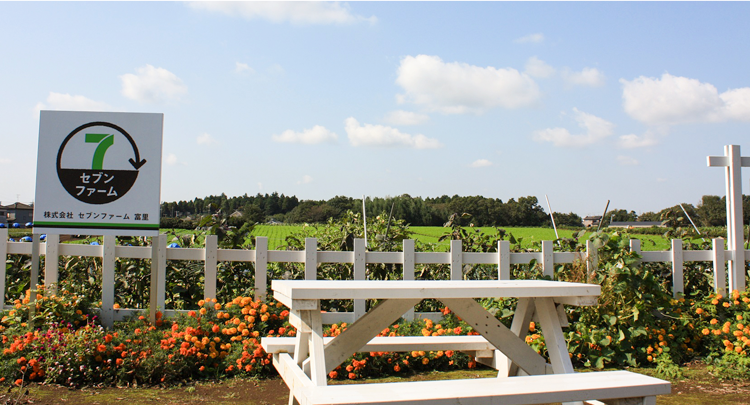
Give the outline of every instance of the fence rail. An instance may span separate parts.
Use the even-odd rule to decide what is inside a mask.
[[[449,252],[414,252],[415,240],[403,240],[402,252],[367,252],[364,239],[354,239],[354,251],[318,251],[316,238],[305,238],[305,251],[268,250],[267,237],[256,237],[255,250],[219,249],[216,235],[206,236],[205,248],[167,248],[167,236],[163,234],[152,238],[152,246],[120,246],[116,244],[116,236],[106,235],[102,245],[60,244],[58,235],[48,235],[45,243],[39,243],[37,234],[32,242],[8,242],[8,230],[0,228],[0,257],[4,262],[8,255],[30,255],[38,248],[38,256],[45,255],[44,282],[49,285],[58,282],[58,257],[64,256],[102,257],[102,306],[100,314],[103,324],[111,326],[115,320],[120,320],[138,310],[130,309],[113,310],[116,258],[152,259],[150,308],[153,316],[157,308],[165,309],[167,260],[182,260],[203,261],[205,274],[204,298],[215,298],[217,290],[217,267],[219,262],[250,262],[255,264],[255,293],[258,298],[265,297],[268,286],[268,262],[303,263],[305,279],[312,280],[317,279],[317,265],[323,263],[353,264],[353,279],[366,280],[366,264],[374,263],[403,265],[403,280],[414,280],[417,264],[450,264],[450,279],[457,280],[463,279],[463,266],[469,264],[496,265],[498,279],[511,279],[510,264],[527,264],[534,259],[542,266],[543,275],[554,278],[554,265],[585,260],[589,271],[596,270],[598,254],[591,241],[587,241],[586,252],[554,252],[553,241],[541,241],[541,252],[510,252],[510,242],[498,241],[497,253],[463,252],[461,240],[451,240]],[[734,257],[733,252],[724,249],[724,238],[713,239],[713,250],[687,251],[682,249],[682,240],[672,239],[670,251],[641,251],[639,239],[630,240],[630,250],[641,254],[641,262],[663,262],[672,264],[673,291],[675,295],[684,292],[683,266],[685,262],[700,261],[713,262],[715,291],[722,294],[726,293],[726,263]],[[355,300],[353,313],[324,313],[327,322],[350,322],[364,314],[366,309],[364,300]],[[0,291],[5,292],[6,282],[5,266],[0,266]],[[30,285],[37,285],[39,273],[32,265]],[[414,317],[413,310],[405,316]],[[165,311],[167,315],[177,311]]]

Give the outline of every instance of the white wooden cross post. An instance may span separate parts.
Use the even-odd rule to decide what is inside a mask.
[[[727,215],[727,248],[732,251],[732,260],[728,263],[729,281],[729,291],[745,291],[745,253],[744,249],[742,192],[741,175],[741,167],[750,167],[750,157],[741,157],[739,145],[725,145],[725,156],[708,156],[707,162],[709,167],[726,167],[726,193]]]

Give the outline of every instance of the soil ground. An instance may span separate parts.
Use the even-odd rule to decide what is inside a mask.
[[[20,389],[16,387],[0,391],[0,404],[22,404],[55,405],[69,404],[82,405],[99,405],[120,404],[134,405],[149,404],[172,405],[194,405],[203,404],[232,405],[236,404],[255,405],[288,405],[288,389],[280,378],[262,380],[232,380],[210,383],[198,383],[189,386],[166,388],[132,388],[70,389],[63,387],[35,384]],[[684,379],[672,381],[672,395],[658,396],[657,405],[695,404],[700,405],[731,405],[750,404],[750,380],[725,382],[712,377],[703,364],[693,364],[683,368]],[[425,380],[470,378],[484,378],[493,376],[493,370],[474,370],[446,373],[433,373],[416,375],[406,379],[395,378],[372,380],[366,382],[416,381]],[[634,370],[646,374],[653,374],[653,370]]]

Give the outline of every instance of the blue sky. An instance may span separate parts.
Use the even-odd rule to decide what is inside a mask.
[[[305,199],[328,199],[337,195],[356,197],[474,195],[507,199],[534,195],[544,207],[547,194],[554,211],[596,216],[610,199],[612,208],[651,212],[683,202],[697,205],[704,194],[724,195],[724,169],[706,167],[707,155],[722,155],[726,144],[740,144],[750,154],[750,79],[750,3],[468,2],[228,3],[152,2],[0,2],[0,202],[33,201],[40,110],[164,112],[163,166],[161,200],[172,201],[225,193],[229,196],[277,192]]]

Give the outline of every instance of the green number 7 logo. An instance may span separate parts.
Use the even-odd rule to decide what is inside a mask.
[[[85,143],[99,143],[94,153],[92,163],[92,170],[103,170],[103,163],[105,154],[109,147],[113,145],[114,141],[114,134],[99,134],[87,133],[85,136]]]

